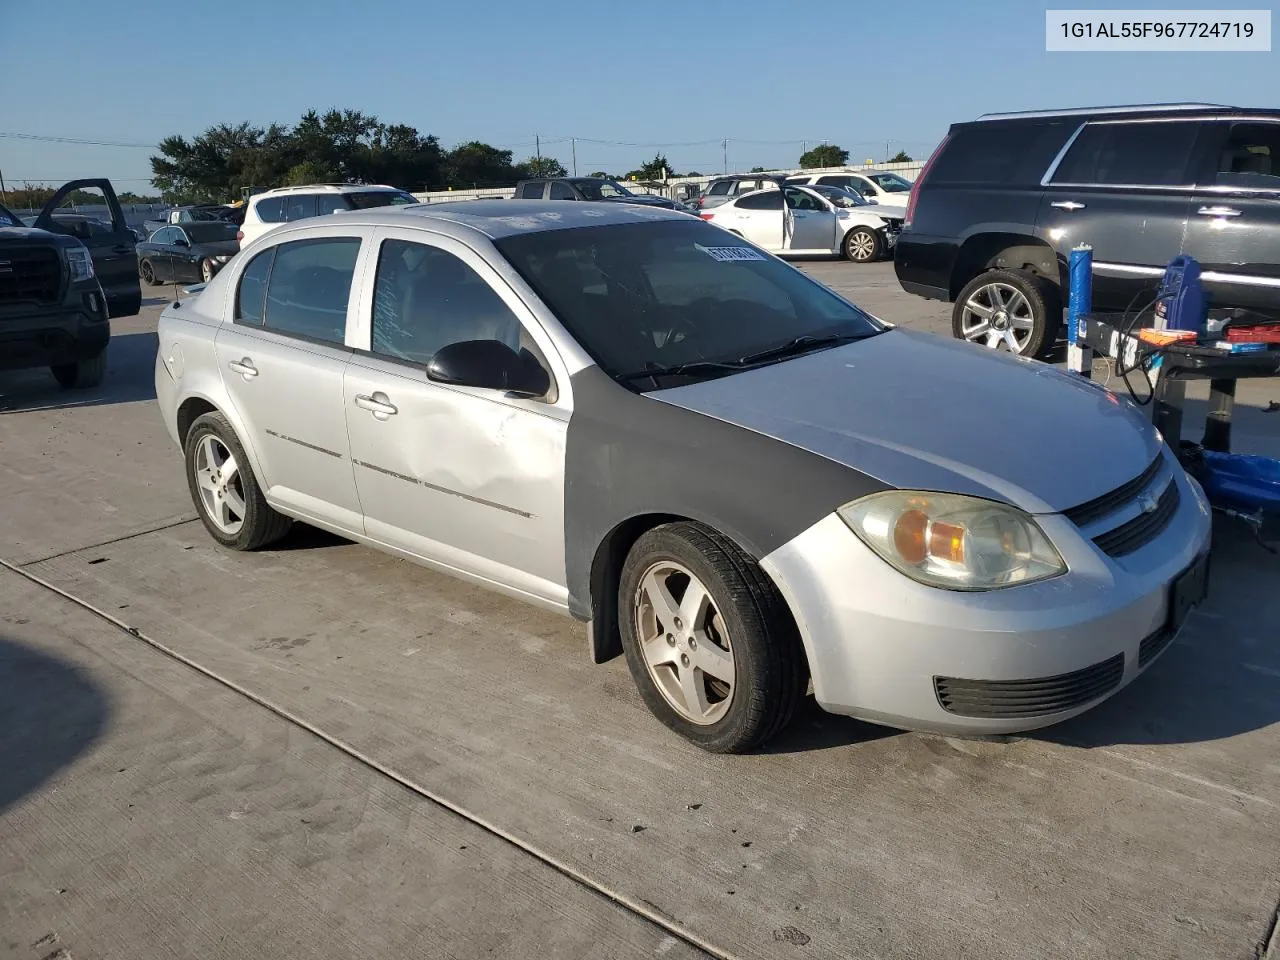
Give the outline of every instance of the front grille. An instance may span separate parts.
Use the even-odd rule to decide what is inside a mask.
[[[48,247],[13,248],[0,246],[0,303],[32,302],[43,304],[56,303],[59,299],[62,272],[60,259],[56,248]]]
[[[1144,667],[1164,650],[1175,636],[1175,631],[1166,625],[1142,640],[1139,649],[1139,667]]]
[[[1086,526],[1124,507],[1138,496],[1159,474],[1164,460],[1159,454],[1143,473],[1112,491],[1063,512],[1065,516],[1079,526]]]
[[[1094,538],[1094,543],[1109,556],[1120,557],[1136,551],[1154,539],[1165,529],[1173,517],[1180,503],[1180,494],[1176,479],[1171,479],[1152,512],[1144,513],[1109,531]]]
[[[1124,668],[1124,654],[1118,654],[1110,659],[1073,672],[1045,678],[1008,681],[991,681],[934,677],[935,693],[941,708],[954,715],[976,718],[1007,719],[1028,718],[1056,714],[1086,704],[1103,696],[1120,683]]]

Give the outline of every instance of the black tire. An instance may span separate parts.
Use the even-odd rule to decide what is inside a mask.
[[[51,366],[51,372],[60,387],[64,389],[89,389],[99,386],[104,378],[107,366],[106,349],[91,358],[74,363]]]
[[[140,275],[145,282],[150,285],[158,285],[162,282],[156,278],[153,266],[149,259],[143,259],[139,266],[139,271]]]
[[[843,256],[850,261],[860,263],[868,263],[881,259],[884,254],[884,240],[881,234],[877,231],[865,226],[858,226],[846,233],[842,246]]]
[[[798,631],[781,595],[759,566],[728,538],[701,525],[689,522],[675,522],[654,528],[641,536],[628,554],[619,579],[619,623],[626,660],[632,676],[646,705],[662,723],[703,749],[718,753],[740,753],[756,748],[780,732],[787,725],[807,691],[808,669]],[[686,719],[669,704],[649,673],[636,631],[636,600],[645,571],[665,560],[677,561],[702,581],[726,625],[730,636],[735,675],[732,699],[726,714],[713,724],[701,725]]]
[[[981,273],[968,282],[956,297],[952,317],[953,337],[964,340],[966,303],[981,289],[991,284],[1002,284],[1015,289],[1025,297],[1031,312],[1032,328],[1021,349],[1015,352],[1023,356],[1041,358],[1055,347],[1062,325],[1062,303],[1060,293],[1056,285],[1028,271],[998,269]]]
[[[224,547],[242,551],[256,550],[282,538],[292,526],[293,520],[277,512],[269,506],[254,475],[243,447],[227,419],[220,412],[210,412],[197,418],[190,427],[184,445],[185,467],[190,493],[198,514],[210,535]],[[203,503],[196,478],[196,455],[199,443],[206,435],[213,435],[232,453],[239,468],[240,487],[246,509],[242,525],[236,535],[230,537],[214,524]]]

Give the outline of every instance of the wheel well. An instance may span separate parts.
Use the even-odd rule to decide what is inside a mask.
[[[977,275],[991,269],[1022,269],[1048,280],[1061,288],[1065,282],[1057,255],[1051,246],[1035,238],[1019,234],[991,233],[970,237],[961,247],[952,269],[949,288],[950,297],[953,301],[965,285]]]
[[[194,397],[188,399],[181,404],[177,413],[177,421],[178,437],[181,444],[185,448],[186,437],[195,419],[207,413],[216,412],[216,406],[200,397]]]
[[[590,576],[590,589],[592,617],[589,627],[592,660],[599,665],[623,654],[619,629],[617,595],[621,569],[630,550],[643,534],[659,525],[689,519],[675,514],[647,514],[628,519],[611,530],[597,548],[592,564]]]

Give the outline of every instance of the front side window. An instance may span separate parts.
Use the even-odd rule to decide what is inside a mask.
[[[655,375],[650,371],[700,361],[729,363],[789,344],[798,337],[864,337],[884,331],[882,325],[820,284],[728,232],[700,221],[675,220],[523,233],[502,239],[495,244],[581,345],[609,374],[640,389],[733,372],[720,370]]]
[[[235,322],[258,327],[262,325],[267,284],[276,248],[272,247],[255,256],[249,263],[241,275],[238,289]]]
[[[912,184],[896,174],[888,173],[876,174],[868,174],[868,178],[887,193],[910,192]]]
[[[316,216],[316,197],[312,194],[292,194],[285,197],[284,215],[286,220],[290,222],[310,218]]]
[[[745,195],[735,201],[735,206],[739,209],[755,211],[780,211],[782,207],[782,193],[777,190],[767,190]]]
[[[1218,185],[1260,188],[1270,190],[1280,190],[1280,123],[1237,123],[1232,125],[1229,135],[1219,157],[1213,183]]]
[[[789,187],[786,191],[786,201],[788,206],[793,209],[807,211],[824,211],[828,209],[820,198],[805,190]]]
[[[171,227],[166,227],[157,231],[151,238],[151,242],[163,245],[172,245],[176,237],[177,228]]]
[[[0,226],[9,226],[14,227],[22,225],[18,218],[5,208],[0,205]]]
[[[344,342],[349,294],[361,241],[357,238],[326,238],[282,243],[275,248],[275,258],[268,282],[264,323],[266,328],[280,333],[337,344]]]
[[[453,253],[426,244],[392,239],[381,244],[373,300],[372,351],[387,357],[425,365],[440,348],[453,343],[474,340],[499,340],[518,352],[521,347],[521,325],[506,303],[476,271]]]
[[[350,209],[369,209],[387,206],[396,206],[416,204],[417,200],[413,195],[403,191],[389,190],[349,192],[344,195],[347,204]]]
[[[527,183],[521,186],[520,198],[525,199],[542,199],[545,185],[541,182]]]
[[[193,243],[213,243],[234,240],[239,228],[233,223],[225,221],[210,221],[189,224],[186,228],[186,234]]]
[[[555,200],[572,200],[576,199],[576,195],[571,187],[566,183],[559,181],[551,182],[550,191],[550,199]]]
[[[713,183],[707,193],[710,196],[727,196],[733,185],[733,181],[718,181]]]
[[[278,196],[259,199],[254,206],[258,219],[265,223],[284,222],[284,198]]]
[[[348,209],[343,197],[339,194],[322,194],[316,196],[316,212],[317,216],[323,216]]]
[[[1188,183],[1188,163],[1200,126],[1194,121],[1089,123],[1080,132],[1055,171],[1051,182],[1055,184],[1169,186]]]

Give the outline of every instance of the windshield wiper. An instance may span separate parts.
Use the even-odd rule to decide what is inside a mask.
[[[646,369],[617,375],[618,380],[629,381],[669,376],[690,375],[708,372],[718,373],[745,369],[746,364],[736,361],[721,361],[697,360],[666,366],[650,362],[646,365]]]
[[[862,340],[876,335],[884,331],[877,331],[855,334],[834,334],[822,336],[802,335],[780,345],[740,358],[739,365],[748,366],[770,360],[780,359],[810,352],[816,349]]]

